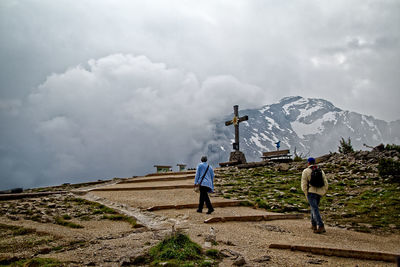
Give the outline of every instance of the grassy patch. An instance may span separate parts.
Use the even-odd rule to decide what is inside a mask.
[[[154,247],[150,249],[149,254],[151,264],[156,265],[156,266],[162,263],[166,263],[168,264],[163,266],[193,266],[201,264],[204,260],[205,257],[200,246],[192,241],[191,241],[189,237],[181,233],[178,233],[165,239],[158,244]]]
[[[0,237],[3,238],[10,235],[14,236],[25,235],[33,233],[37,232],[36,231],[35,229],[27,228],[16,226],[4,224],[0,223]]]
[[[93,210],[93,214],[116,214],[117,212],[113,209],[101,204],[100,203],[97,207],[97,208],[94,212]]]
[[[70,197],[65,199],[65,202],[69,203],[70,202],[74,202],[79,205],[83,206],[87,206],[89,210],[92,210],[92,214],[94,215],[101,214],[117,214],[117,211],[102,204],[95,202],[79,198]]]
[[[40,232],[35,231],[37,230],[22,227],[3,224],[0,224],[0,253],[14,253],[23,252],[32,249],[39,249],[40,246],[45,245],[54,240],[53,236]]]
[[[84,228],[84,227],[78,224],[68,221],[67,221],[61,217],[56,217],[54,218],[55,220],[55,224],[61,225],[67,227],[78,229],[79,228]]]
[[[102,219],[106,219],[114,221],[124,221],[129,223],[133,228],[137,228],[138,226],[136,220],[131,217],[125,215],[119,214],[114,214],[110,215],[103,215]]]

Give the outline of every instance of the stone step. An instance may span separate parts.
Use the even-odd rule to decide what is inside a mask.
[[[324,247],[306,246],[301,245],[279,244],[271,244],[268,248],[277,249],[288,249],[294,251],[299,251],[311,253],[320,255],[333,256],[362,259],[383,261],[396,262],[398,256],[400,258],[400,254],[387,253],[383,252],[371,251],[357,250],[345,249],[341,249]]]
[[[193,188],[193,185],[169,185],[167,186],[153,186],[133,187],[108,187],[97,188],[89,190],[90,192],[97,191],[133,191],[152,190],[161,190],[178,189],[182,189]]]
[[[204,221],[204,223],[215,223],[219,222],[238,221],[246,222],[251,221],[264,221],[276,220],[291,219],[303,219],[305,215],[301,214],[276,214],[272,215],[256,215],[236,216],[216,217],[211,218]]]
[[[147,174],[146,177],[155,176],[173,175],[177,175],[190,174],[195,174],[196,172],[196,170],[188,170],[190,171],[174,172],[169,172],[159,173],[155,173]]]
[[[144,182],[148,182],[165,181],[169,181],[186,180],[190,179],[194,180],[194,175],[185,175],[187,176],[173,177],[168,177],[150,178],[135,178],[118,182],[118,184],[139,183]]]
[[[198,207],[198,203],[191,203],[189,204],[167,205],[154,206],[146,209],[149,211],[159,210],[174,209],[181,209],[192,208],[196,208]],[[238,206],[243,205],[241,204],[247,201],[225,201],[223,202],[214,202],[212,203],[213,207],[229,207]]]

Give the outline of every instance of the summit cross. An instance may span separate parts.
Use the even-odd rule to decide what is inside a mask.
[[[225,122],[225,126],[228,126],[233,124],[235,128],[235,143],[233,143],[233,148],[235,151],[239,151],[239,123],[248,120],[248,116],[247,115],[239,118],[238,109],[238,105],[234,105],[236,106],[233,106],[234,110],[234,116],[232,120],[228,121]]]

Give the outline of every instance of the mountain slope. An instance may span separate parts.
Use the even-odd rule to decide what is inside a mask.
[[[337,150],[341,137],[350,138],[355,149],[361,149],[364,143],[373,146],[382,143],[400,143],[400,120],[388,122],[354,112],[341,110],[328,101],[322,99],[306,98],[297,96],[284,98],[277,103],[265,106],[259,109],[239,110],[239,116],[248,115],[250,120],[240,123],[240,150],[244,152],[248,161],[259,161],[263,152],[276,150],[275,143],[280,140],[282,149],[290,149],[292,154],[296,148],[297,153],[306,156],[318,156]],[[213,164],[228,160],[234,137],[233,126],[224,126],[225,121],[232,119],[233,113],[216,123],[213,140],[208,143],[208,153]]]

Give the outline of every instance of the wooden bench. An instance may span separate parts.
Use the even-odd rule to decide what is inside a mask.
[[[263,151],[263,155],[261,158],[264,160],[290,160],[291,155],[290,154],[290,150],[276,150],[278,151],[264,152]]]

